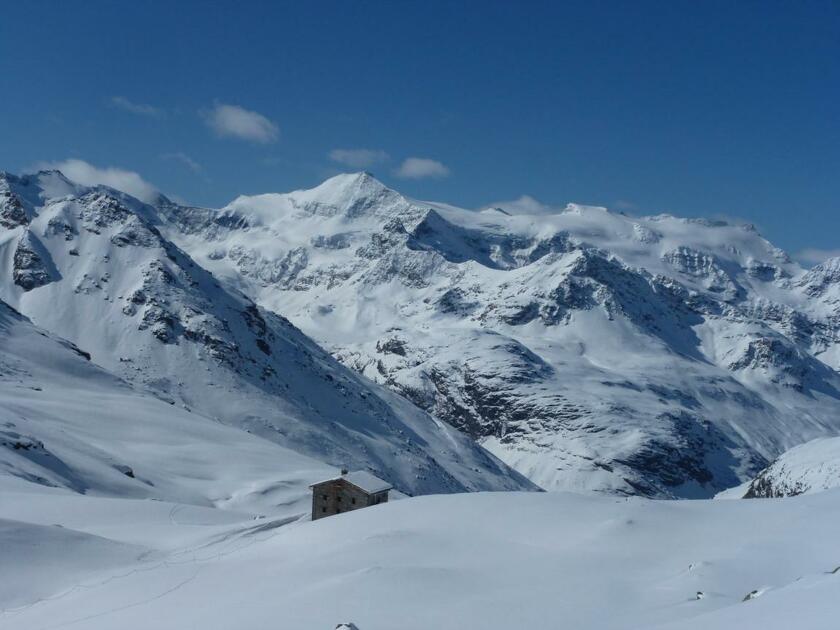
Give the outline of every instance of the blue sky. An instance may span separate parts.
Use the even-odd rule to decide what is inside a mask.
[[[732,216],[756,223],[768,238],[790,251],[840,250],[840,4],[829,2],[308,2],[304,3],[148,2],[0,2],[0,77],[0,169],[19,172],[37,164],[82,160],[100,169],[117,168],[135,173],[165,192],[197,204],[222,205],[239,194],[308,188],[335,172],[365,168],[405,194],[472,207],[528,195],[546,204],[594,203],[637,213],[671,212],[687,216]]]

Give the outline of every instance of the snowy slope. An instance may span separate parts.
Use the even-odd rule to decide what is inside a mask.
[[[558,213],[518,217],[498,208],[476,212],[406,198],[366,174],[336,176],[311,190],[239,198],[221,210],[188,208],[164,201],[158,205],[166,223],[161,229],[204,266],[269,309],[283,314],[348,366],[398,392],[441,419],[464,430],[512,466],[545,488],[605,491],[660,496],[703,497],[748,480],[782,452],[806,440],[840,433],[840,260],[805,271],[748,226],[661,216],[634,218],[600,208],[571,205]]]
[[[103,509],[95,498],[72,496],[88,509],[68,509],[71,498],[62,497],[68,521],[21,485],[10,502],[0,503],[0,517],[29,523],[12,531],[15,540],[35,545],[58,534],[43,522],[65,524],[66,549],[50,558],[39,556],[18,564],[18,574],[32,591],[0,589],[0,626],[24,630],[71,627],[95,630],[275,628],[330,629],[349,621],[362,630],[509,630],[516,628],[559,630],[745,629],[834,630],[840,609],[836,594],[840,583],[840,539],[835,533],[840,511],[837,490],[791,499],[760,501],[658,501],[560,493],[482,493],[411,498],[312,522],[297,522],[281,526],[229,523],[226,528],[211,518],[170,519],[151,502],[134,506],[133,517],[147,524],[141,537],[131,522]],[[124,562],[129,545],[145,544],[151,555],[117,569],[105,564]],[[78,553],[96,547],[100,568],[90,558],[86,576],[79,576]],[[9,548],[9,531],[0,524],[0,550]],[[113,524],[107,534],[98,522],[107,512]],[[181,546],[173,549],[171,539],[181,536]],[[49,570],[50,580],[37,580]]]
[[[56,171],[26,177],[0,176],[0,271],[0,297],[40,326],[73,342],[100,365],[125,380],[172,403],[171,410],[192,410],[329,464],[368,469],[409,493],[533,487],[461,433],[433,418],[386,389],[376,386],[344,367],[283,318],[259,308],[245,296],[221,286],[217,280],[161,235],[155,210],[131,197],[106,188],[88,188],[74,185]],[[85,431],[78,426],[66,434],[82,441]]]
[[[759,498],[793,496],[812,493],[840,487],[840,438],[824,438],[811,441],[793,448],[784,453],[747,485],[746,491],[741,494],[745,498]]]
[[[0,585],[0,593],[5,607],[20,605],[49,596],[67,585],[79,582],[105,570],[110,570],[135,563],[149,553],[148,549],[122,544],[111,540],[56,526],[45,526],[4,519],[0,519]],[[33,571],[20,571],[26,566],[39,568]]]
[[[277,512],[279,505],[297,515],[309,511],[308,484],[334,472],[329,466],[252,435],[178,407],[136,389],[91,362],[78,348],[37,328],[19,314],[0,301],[0,477],[7,480],[17,478],[41,485],[88,495],[173,501],[194,505]]]

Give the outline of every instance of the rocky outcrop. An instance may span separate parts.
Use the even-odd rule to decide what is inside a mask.
[[[27,229],[20,238],[14,251],[12,275],[14,283],[25,291],[30,291],[50,283],[58,277],[58,273],[50,257],[49,253],[38,239]]]
[[[14,191],[20,184],[21,179],[10,174],[0,171],[0,227],[8,229],[13,229],[28,225],[31,218],[31,210],[28,210],[23,199]]]

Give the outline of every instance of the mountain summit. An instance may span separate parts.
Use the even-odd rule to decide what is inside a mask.
[[[264,308],[283,314],[348,366],[395,391],[442,420],[460,428],[543,488],[593,490],[654,496],[699,497],[747,480],[783,451],[803,441],[840,431],[840,322],[835,315],[839,283],[832,262],[806,271],[748,226],[669,216],[636,217],[572,204],[561,213],[518,215],[505,210],[477,212],[409,199],[365,174],[339,175],[310,190],[238,198],[220,211],[172,206],[162,209],[162,231],[220,278],[240,288]]]
[[[76,186],[49,172],[30,177],[0,177],[0,216],[15,219],[0,230],[0,258],[5,261],[0,276],[0,297],[40,326],[73,342],[107,370],[171,403],[259,436],[329,464],[372,470],[405,492],[415,493],[534,488],[531,484],[466,437],[385,388],[377,386],[343,366],[282,316],[259,307],[239,291],[225,286],[162,233],[166,213],[177,212],[177,206],[161,197],[159,210],[109,188]],[[217,229],[244,229],[245,224],[225,222],[223,214]]]

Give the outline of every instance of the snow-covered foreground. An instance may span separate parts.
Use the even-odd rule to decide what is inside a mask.
[[[0,627],[24,630],[54,628],[114,629],[333,629],[338,622],[353,621],[361,630],[532,629],[763,628],[834,629],[840,612],[840,573],[831,573],[840,563],[840,492],[835,490],[789,499],[740,501],[658,501],[552,493],[489,493],[427,496],[403,500],[314,522],[276,514],[254,520],[253,515],[157,501],[89,497],[0,476]]]

